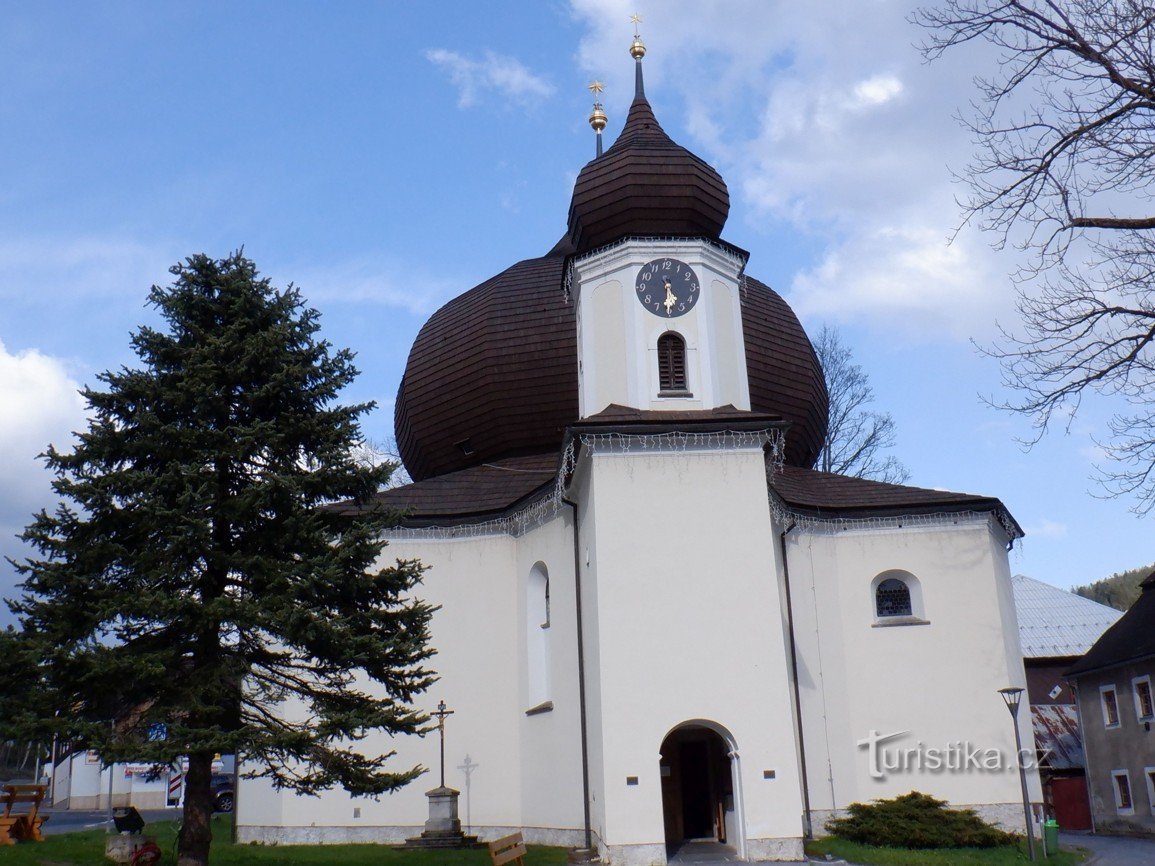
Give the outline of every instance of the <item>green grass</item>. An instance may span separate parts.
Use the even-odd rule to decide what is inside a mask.
[[[280,846],[236,845],[230,844],[231,824],[227,816],[217,816],[213,822],[213,842],[209,861],[215,866],[309,866],[313,864],[339,864],[343,866],[488,866],[490,859],[486,849],[422,851],[411,851],[370,844],[314,846]],[[5,866],[110,866],[104,856],[105,832],[98,830],[47,836],[44,843],[26,843],[0,848],[0,862]],[[174,864],[175,822],[153,822],[146,829],[146,834],[154,837],[164,852],[163,864]],[[559,866],[566,861],[566,849],[531,846],[526,861],[527,866]]]
[[[938,849],[917,850],[875,847],[832,837],[828,837],[807,843],[806,850],[808,854],[821,855],[829,854],[863,866],[1007,866],[1029,862],[1025,840],[1017,847]],[[1057,855],[1043,859],[1040,851],[1038,863],[1050,866],[1072,866],[1082,862],[1088,854],[1081,849],[1077,851],[1060,851]]]

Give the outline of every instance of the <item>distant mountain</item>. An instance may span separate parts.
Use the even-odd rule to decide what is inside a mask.
[[[1155,570],[1155,564],[1153,564],[1116,574],[1084,586],[1075,587],[1072,591],[1084,597],[1121,610],[1126,610],[1136,601],[1140,594],[1139,583]]]

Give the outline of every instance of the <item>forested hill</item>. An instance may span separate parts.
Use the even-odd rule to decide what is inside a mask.
[[[1073,591],[1082,596],[1120,610],[1127,610],[1140,594],[1139,583],[1155,570],[1155,563],[1116,574],[1084,586],[1075,587]]]

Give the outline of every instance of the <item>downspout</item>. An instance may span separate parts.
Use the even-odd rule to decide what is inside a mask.
[[[797,524],[793,521],[780,534],[780,545],[786,603],[794,706],[796,722],[796,734],[798,742],[803,804],[803,829],[805,838],[813,838],[813,833],[805,747],[798,670],[798,661],[793,614],[786,540],[787,536]]]
[[[593,851],[591,819],[589,768],[585,675],[583,621],[578,507],[576,503],[562,496],[561,502],[571,507],[573,518],[573,540],[576,624],[577,630],[577,652],[579,683],[579,703],[584,819],[584,846],[587,851]]]

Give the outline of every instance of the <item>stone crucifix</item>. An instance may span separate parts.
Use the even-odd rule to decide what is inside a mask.
[[[455,711],[447,709],[445,701],[441,700],[438,705],[437,710],[430,715],[438,717],[438,727],[440,738],[440,787],[445,788],[445,720],[447,716],[453,714]]]

